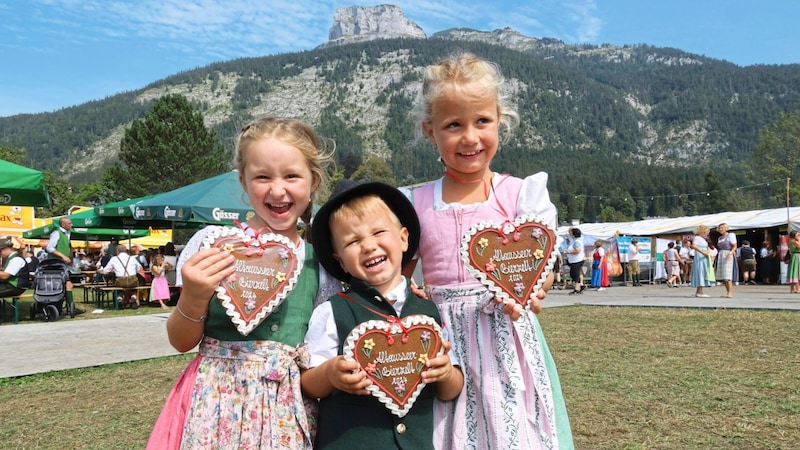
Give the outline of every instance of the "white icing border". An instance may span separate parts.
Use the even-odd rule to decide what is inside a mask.
[[[479,232],[488,229],[499,230],[502,224],[499,222],[491,220],[487,220],[477,223],[468,229],[462,239],[460,248],[462,260],[470,273],[475,277],[506,304],[521,304],[512,298],[484,272],[472,266],[469,251],[469,247],[473,236]],[[540,216],[528,214],[516,218],[512,223],[515,227],[528,223],[537,223],[552,232],[553,249],[539,278],[534,285],[532,290],[525,303],[525,307],[530,308],[531,302],[530,295],[535,295],[539,291],[549,275],[552,271],[557,256],[556,239],[556,232],[551,226],[544,222]]]
[[[265,305],[261,309],[249,322],[245,321],[238,311],[232,299],[221,284],[216,287],[217,296],[238,332],[245,336],[262,323],[271,312],[280,305],[297,283],[301,270],[297,253],[297,247],[287,237],[273,233],[263,233],[258,235],[258,242],[254,240],[250,245],[257,248],[258,243],[274,242],[285,245],[294,254],[295,268],[282,289],[276,293],[275,297]],[[209,226],[207,234],[202,243],[202,248],[211,248],[218,238],[228,237],[251,238],[242,228],[227,226]]]
[[[354,354],[355,344],[359,337],[369,331],[377,330],[382,331],[388,331],[390,326],[394,327],[391,331],[393,334],[402,332],[401,328],[395,324],[391,324],[384,320],[369,320],[358,325],[349,333],[343,346],[343,355],[346,360],[352,361],[356,361]],[[377,385],[373,383],[366,388],[369,392],[388,408],[390,412],[398,417],[402,418],[408,413],[422,389],[427,385],[421,378],[414,392],[410,395],[408,400],[402,408],[389,396],[384,393]],[[441,328],[436,321],[432,317],[425,315],[412,315],[401,319],[402,325],[407,328],[417,325],[423,325],[432,326],[438,335],[441,344],[444,341]],[[444,346],[441,345],[435,357],[441,356],[444,352]]]

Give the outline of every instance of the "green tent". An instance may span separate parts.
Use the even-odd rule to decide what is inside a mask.
[[[44,174],[39,171],[15,164],[4,160],[0,160],[0,205],[17,206],[48,206],[50,203],[50,198],[44,182]]]
[[[166,220],[210,224],[231,224],[236,220],[243,223],[254,214],[252,207],[244,201],[244,194],[239,179],[238,171],[232,171],[155,196],[135,204],[134,216],[135,220],[145,220],[162,219]]]

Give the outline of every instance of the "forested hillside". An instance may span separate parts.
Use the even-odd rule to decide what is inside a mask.
[[[244,58],[179,73],[138,90],[50,113],[0,118],[1,146],[26,149],[30,166],[68,176],[77,184],[98,180],[117,152],[122,133],[132,120],[142,118],[155,99],[166,93],[179,93],[187,97],[226,148],[231,148],[236,131],[250,118],[267,114],[299,117],[315,125],[321,134],[336,141],[338,167],[349,176],[372,154],[388,161],[399,184],[410,184],[429,180],[442,175],[435,153],[427,142],[413,143],[413,125],[407,117],[420,86],[420,69],[455,51],[468,50],[498,64],[508,79],[522,122],[511,142],[501,148],[494,169],[520,176],[543,170],[550,174],[550,191],[563,219],[578,218],[587,222],[614,214],[629,218],[660,215],[676,215],[776,206],[766,179],[752,177],[750,156],[762,129],[784,113],[800,109],[800,65],[742,67],[672,49],[637,46],[545,46],[523,52],[495,45],[439,37],[422,40],[389,39],[258,58]]]

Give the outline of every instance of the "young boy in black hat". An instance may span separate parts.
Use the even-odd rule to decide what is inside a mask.
[[[399,448],[418,449],[433,448],[433,396],[446,402],[458,396],[463,384],[463,375],[452,363],[447,353],[429,360],[421,376],[426,385],[407,414],[401,418],[394,415],[365,388],[371,383],[357,362],[345,360],[342,355],[344,342],[351,330],[361,323],[386,316],[401,317],[422,313],[442,323],[435,304],[414,295],[401,271],[415,253],[419,242],[419,223],[413,206],[401,192],[388,184],[373,182],[358,184],[345,180],[338,184],[330,199],[316,214],[312,228],[312,242],[320,262],[329,273],[349,285],[344,294],[334,296],[313,311],[305,341],[311,353],[310,368],[302,373],[302,387],[306,395],[321,399],[315,447],[352,449],[359,448]],[[447,351],[450,344],[444,339],[443,344]]]

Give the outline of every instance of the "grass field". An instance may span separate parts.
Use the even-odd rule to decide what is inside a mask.
[[[539,316],[550,347],[556,359],[577,449],[793,449],[800,443],[800,312],[776,311],[638,308],[574,306],[547,309]],[[192,355],[164,358],[0,380],[0,449],[142,449],[169,389]]]

